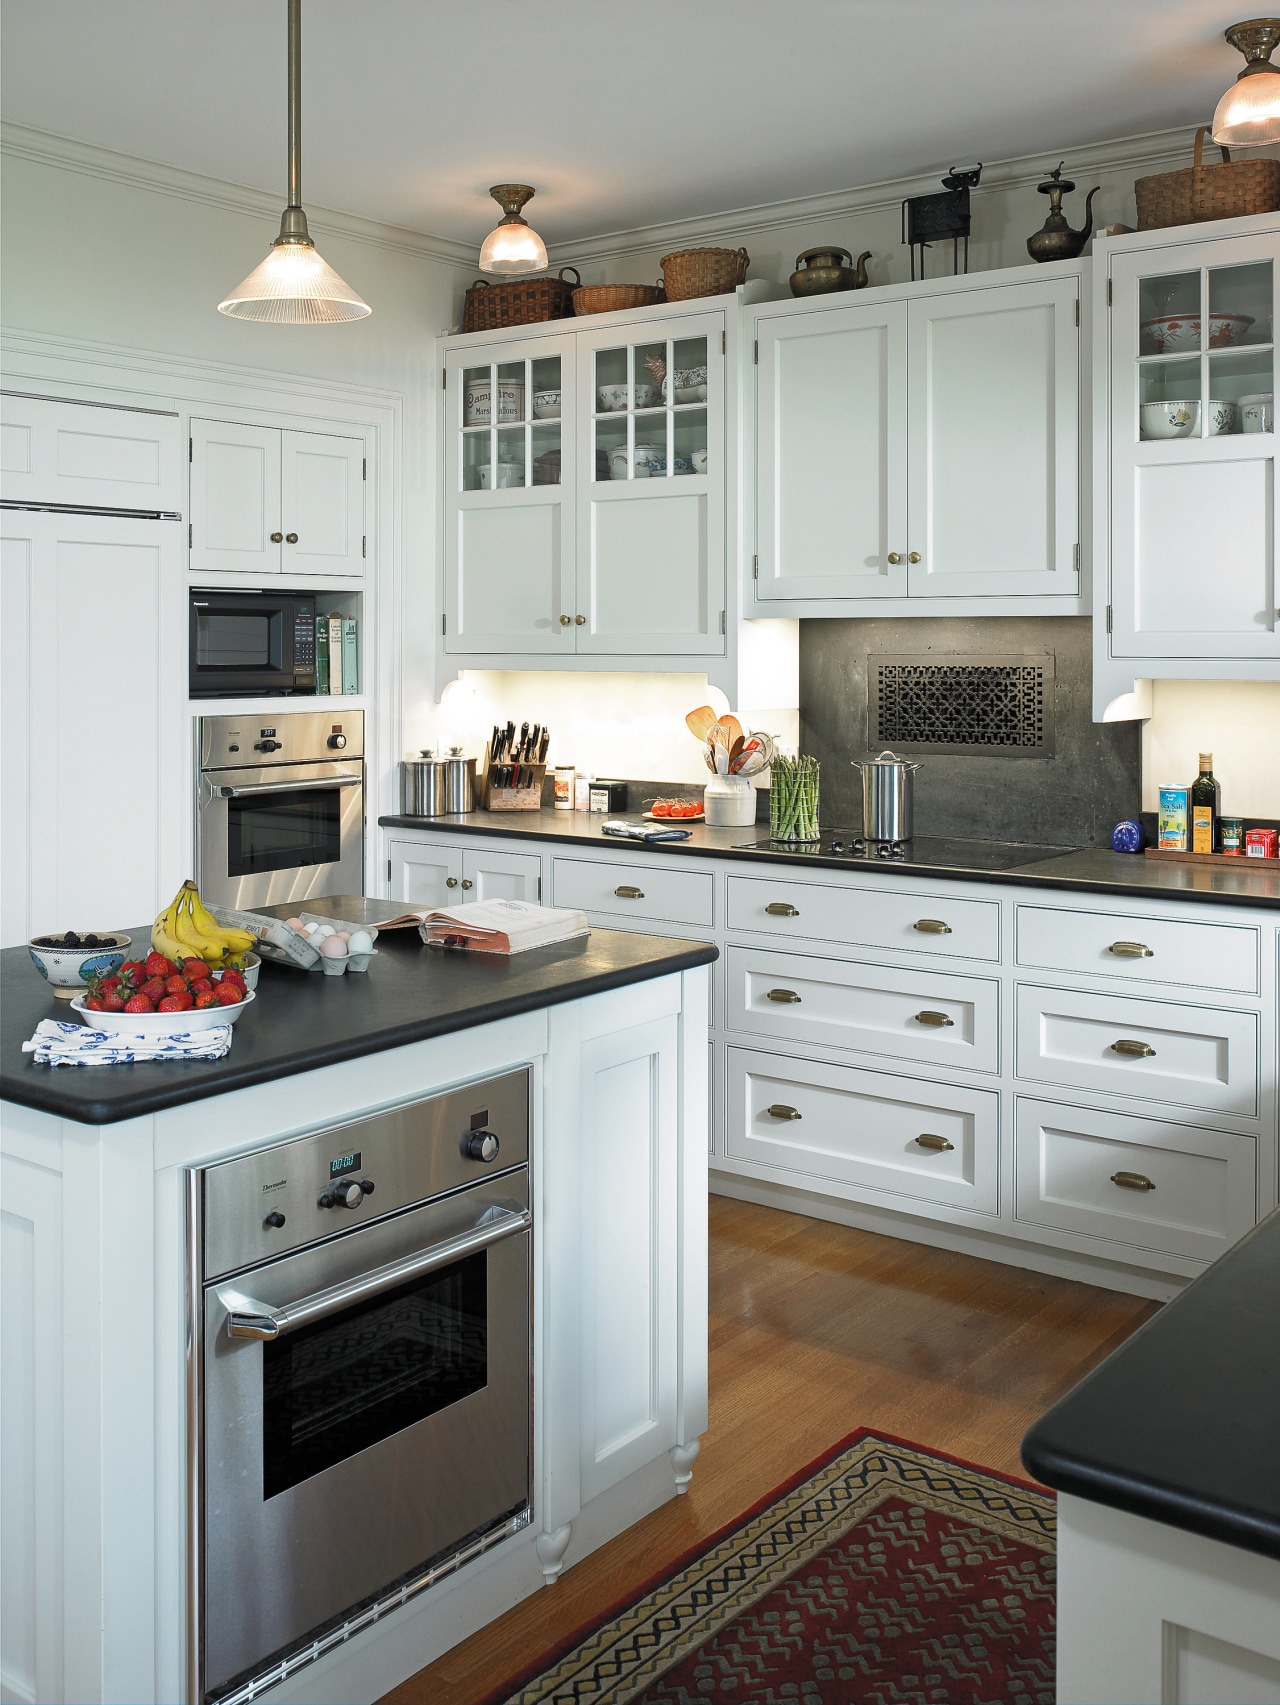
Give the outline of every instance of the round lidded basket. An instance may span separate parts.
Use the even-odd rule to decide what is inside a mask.
[[[674,252],[661,259],[666,298],[671,301],[728,293],[745,281],[750,259],[746,249],[701,248]]]
[[[651,306],[663,300],[663,285],[609,284],[577,287],[573,292],[573,314],[579,316]]]

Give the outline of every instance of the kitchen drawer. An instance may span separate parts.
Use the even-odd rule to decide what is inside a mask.
[[[1256,1014],[1083,991],[1059,990],[1019,983],[1016,998],[1016,1069],[1018,1077],[1062,1084],[1073,1089],[1097,1090],[1222,1113],[1257,1116],[1259,1084],[1259,1022]],[[1123,1042],[1134,1046],[1117,1054],[1115,1044]]]
[[[714,874],[661,867],[656,859],[634,863],[555,858],[552,867],[553,905],[571,907],[594,913],[612,913],[630,921],[710,926],[714,920]]]
[[[727,921],[729,929],[756,932],[787,940],[810,940],[997,962],[1000,954],[1000,902],[964,899],[944,892],[925,892],[909,877],[892,890],[767,878],[727,877]]]
[[[997,1208],[998,1095],[994,1091],[938,1085],[879,1072],[731,1047],[727,1048],[725,1157],[791,1174],[790,1182],[816,1181],[876,1190],[911,1199],[897,1204],[930,1203],[994,1214]]]
[[[1259,932],[1255,926],[1155,918],[1139,915],[1119,915],[1084,909],[1019,904],[1015,910],[1017,965],[1126,978],[1152,984],[1171,983],[1252,994],[1259,990]]]
[[[1255,1142],[1247,1136],[1191,1128],[1157,1119],[1108,1113],[1019,1098],[1015,1121],[1015,1213],[1018,1220],[1120,1242],[1151,1251],[1212,1261],[1253,1226],[1255,1219]]]
[[[899,968],[731,945],[724,952],[726,988],[726,1027],[784,1041],[862,1050],[946,1067],[995,1072],[998,1068],[998,982],[908,967]]]

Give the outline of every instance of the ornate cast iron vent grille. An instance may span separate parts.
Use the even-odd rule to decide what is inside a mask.
[[[985,753],[1045,758],[1054,756],[1054,660],[1052,655],[1009,655],[997,656],[954,656],[942,661],[933,655],[868,658],[870,746],[875,750],[900,747],[915,752]]]

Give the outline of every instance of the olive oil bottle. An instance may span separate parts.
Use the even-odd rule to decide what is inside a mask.
[[[1199,853],[1213,853],[1216,849],[1217,825],[1220,812],[1220,786],[1212,772],[1212,754],[1200,753],[1199,758],[1199,774],[1191,789],[1190,798],[1191,833],[1191,851]]]

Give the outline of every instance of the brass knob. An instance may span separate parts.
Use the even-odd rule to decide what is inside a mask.
[[[292,544],[298,543],[298,536],[296,532],[289,532],[285,538],[285,542]]]
[[[918,564],[921,559],[920,552],[913,551],[908,554],[908,562],[912,564]]]
[[[1133,1058],[1155,1057],[1156,1050],[1144,1042],[1135,1040],[1121,1039],[1110,1045],[1110,1050],[1124,1057]]]
[[[1153,957],[1153,950],[1141,943],[1123,940],[1114,942],[1106,949],[1110,954],[1121,957],[1134,958]]]
[[[566,627],[571,625],[571,617],[565,614],[562,614],[559,619],[561,625]]]
[[[777,1003],[794,1004],[800,1003],[802,998],[798,993],[787,989],[772,989],[767,992],[766,998]]]
[[[472,879],[463,879],[461,885],[464,890],[470,890],[474,885]]]
[[[453,888],[458,886],[458,879],[449,876],[446,880],[446,887]]]
[[[587,619],[583,614],[577,614],[574,618],[575,625],[584,625]]]
[[[615,896],[630,899],[641,899],[645,897],[644,891],[637,887],[628,885],[624,885],[614,888]]]
[[[1154,1183],[1145,1175],[1138,1173],[1126,1171],[1119,1171],[1111,1176],[1111,1182],[1120,1187],[1141,1191],[1151,1191],[1155,1189]]]
[[[283,542],[283,533],[278,531],[270,533],[270,538],[271,542],[278,543]]]
[[[800,915],[798,909],[789,903],[781,902],[773,902],[766,905],[765,910],[768,915],[795,917]]]
[[[776,1119],[792,1121],[801,1119],[802,1115],[793,1107],[786,1104],[772,1104],[765,1110],[769,1116]]]
[[[917,932],[933,934],[945,934],[952,933],[952,929],[945,921],[927,918],[923,918],[915,922],[911,927]]]
[[[890,552],[887,559],[890,565],[895,565],[900,564],[902,560],[901,553],[895,552]]]
[[[944,1013],[931,1010],[924,1010],[914,1015],[915,1021],[923,1026],[936,1028],[953,1027],[954,1021]]]
[[[920,1148],[937,1152],[953,1151],[954,1145],[945,1137],[937,1134],[925,1132],[918,1135],[915,1141]]]

